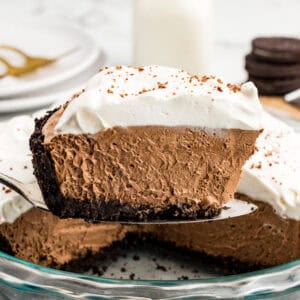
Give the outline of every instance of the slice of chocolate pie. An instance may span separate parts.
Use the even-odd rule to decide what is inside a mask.
[[[228,84],[215,77],[196,76],[180,70],[157,66],[151,66],[135,68],[118,66],[102,69],[87,85],[86,89],[60,108],[49,113],[43,118],[36,121],[35,131],[30,140],[35,173],[47,205],[52,212],[60,217],[82,218],[92,222],[102,220],[118,220],[175,219],[209,217],[217,214],[225,203],[233,197],[240,175],[242,166],[254,151],[255,143],[261,128],[261,110],[256,89],[250,82],[240,86]]]

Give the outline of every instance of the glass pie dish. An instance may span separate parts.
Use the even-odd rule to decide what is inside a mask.
[[[275,267],[238,275],[222,276],[213,276],[209,278],[186,280],[123,280],[109,279],[101,277],[77,274],[44,267],[16,258],[0,251],[0,299],[108,299],[230,299],[238,298],[255,299],[269,298],[300,299],[300,260],[296,260],[286,264]]]

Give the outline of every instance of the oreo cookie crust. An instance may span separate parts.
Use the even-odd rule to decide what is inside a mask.
[[[132,206],[128,203],[124,204],[118,199],[110,199],[106,202],[104,198],[99,200],[87,199],[83,200],[64,197],[60,189],[51,155],[44,145],[44,136],[42,131],[43,127],[52,114],[57,111],[57,109],[47,113],[43,118],[35,120],[35,130],[30,139],[30,146],[33,156],[33,163],[34,173],[36,177],[46,204],[51,212],[61,218],[81,218],[87,221],[96,223],[100,221],[126,221],[131,220],[142,221],[160,219],[160,220],[167,219],[185,219],[208,218],[212,217],[220,213],[220,209],[212,206],[204,207],[199,210],[194,210],[188,205],[170,205],[164,210],[157,212],[149,205]]]
[[[255,55],[251,54],[248,54],[245,59],[245,67],[250,76],[267,79],[270,78],[287,78],[300,77],[300,63],[291,64],[285,63],[275,63],[264,61],[257,59]]]
[[[128,257],[128,253],[135,252],[153,256],[153,260],[156,264],[158,270],[172,273],[172,269],[159,264],[158,261],[161,258],[171,258],[179,263],[187,265],[187,267],[192,268],[196,276],[204,270],[210,273],[216,273],[223,276],[238,274],[259,270],[270,266],[264,265],[241,262],[231,257],[225,257],[209,255],[205,253],[191,250],[186,247],[178,247],[174,242],[162,241],[156,238],[155,234],[149,233],[143,233],[134,232],[127,233],[124,239],[113,242],[111,246],[105,247],[95,254],[89,253],[83,257],[72,261],[59,267],[61,270],[70,272],[81,273],[81,274],[92,270],[96,275],[101,276],[107,274],[111,264],[116,262],[121,257]],[[140,258],[137,254],[132,260],[139,260]],[[178,278],[179,280],[185,278]]]
[[[257,58],[262,60],[271,62],[288,63],[295,63],[300,62],[300,39],[283,37],[261,37],[253,40],[252,43],[252,52]]]

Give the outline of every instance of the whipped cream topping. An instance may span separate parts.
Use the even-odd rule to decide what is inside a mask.
[[[29,147],[29,135],[33,132],[34,126],[33,118],[26,116],[21,116],[13,118],[6,122],[0,123],[0,139],[1,143],[0,152],[0,172],[8,175],[26,183],[34,182],[36,180],[33,174],[32,164],[31,162],[32,156]],[[6,222],[12,223],[23,213],[30,209],[31,205],[15,192],[1,184],[0,185],[0,224]]]
[[[258,138],[256,144],[258,151],[248,160],[244,166],[240,182],[238,188],[238,192],[247,195],[253,199],[265,202],[269,204],[275,209],[276,213],[284,217],[300,220],[300,157],[299,153],[300,145],[300,135],[284,123],[276,119],[265,113],[263,119],[264,132]]]
[[[256,86],[249,82],[240,86],[227,84],[220,79],[213,76],[197,76],[178,69],[156,66],[149,66],[136,68],[130,67],[118,66],[104,68],[89,81],[85,89],[79,96],[74,98],[67,106],[55,128],[57,134],[70,133],[76,134],[85,133],[96,133],[103,129],[115,126],[132,126],[151,125],[174,126],[188,126],[231,129],[236,128],[247,130],[256,130],[261,129],[261,119],[262,109],[258,98]]]

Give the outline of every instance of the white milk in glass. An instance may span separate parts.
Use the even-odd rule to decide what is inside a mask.
[[[156,64],[180,68],[194,73],[201,74],[209,72],[212,53],[212,0],[134,0],[134,65],[143,65]]]

